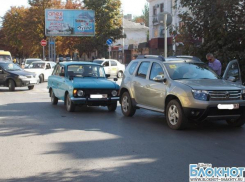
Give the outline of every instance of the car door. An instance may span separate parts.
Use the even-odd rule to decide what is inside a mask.
[[[110,63],[111,75],[116,76],[118,71],[118,66],[116,61],[112,60],[110,60]]]
[[[149,75],[149,79],[146,79],[146,86],[147,97],[145,97],[145,104],[150,107],[158,109],[163,111],[164,109],[164,99],[166,96],[166,86],[163,82],[158,80],[157,77],[164,78],[164,70],[162,66],[158,63],[157,62],[153,62],[151,66],[150,72]]]
[[[49,79],[48,81],[49,87],[52,87],[52,89],[56,97],[58,97],[60,100],[61,94],[59,93],[61,93],[59,89],[60,89],[59,87],[62,80],[61,76],[60,75],[61,71],[65,68],[60,65],[57,65],[52,75]]]
[[[147,77],[149,70],[151,62],[149,61],[145,61],[141,62],[134,78],[133,79],[133,84],[132,82],[133,89],[135,93],[135,99],[137,103],[143,105],[147,105],[146,98],[147,96],[148,98],[148,91],[146,87],[147,83],[148,85],[147,78]]]
[[[242,84],[241,73],[238,61],[236,60],[232,60],[232,62],[231,60],[227,66],[222,78],[226,80],[232,81],[238,83],[238,84]],[[233,80],[232,80],[233,78],[232,77],[236,78]]]
[[[4,85],[6,74],[0,65],[0,85]]]
[[[109,61],[105,61],[102,65],[104,68],[106,74],[111,74],[110,64]]]

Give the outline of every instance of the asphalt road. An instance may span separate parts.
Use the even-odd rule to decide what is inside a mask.
[[[4,88],[0,88],[0,181],[10,182],[15,181],[44,181],[49,182],[53,181],[118,182],[126,182],[130,181],[141,182],[184,182],[189,180],[189,164],[206,163],[211,163],[216,167],[245,167],[245,146],[244,142],[245,134],[245,127],[239,128],[230,128],[224,121],[210,122],[192,126],[185,131],[173,131],[167,125],[163,114],[140,109],[132,118],[123,117],[119,104],[115,113],[109,113],[105,107],[79,107],[75,113],[67,113],[62,101],[56,106],[52,106],[46,89],[47,83],[37,85],[31,92],[25,88],[19,88],[13,93]]]

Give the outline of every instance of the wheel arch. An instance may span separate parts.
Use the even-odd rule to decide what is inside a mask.
[[[11,78],[8,78],[6,81],[6,86],[8,87],[9,82],[11,79],[14,83],[16,88],[16,85],[17,87],[15,80]]]
[[[172,100],[177,100],[181,105],[182,106],[180,99],[175,95],[170,94],[170,95],[167,96],[165,100],[165,112],[166,110],[167,104]]]
[[[69,93],[68,91],[65,91],[64,98],[64,105],[66,105],[66,98]]]

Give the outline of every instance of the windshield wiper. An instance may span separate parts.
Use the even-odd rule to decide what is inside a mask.
[[[17,71],[22,69],[7,69],[7,71]]]

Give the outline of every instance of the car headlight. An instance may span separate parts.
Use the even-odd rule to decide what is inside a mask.
[[[117,96],[118,94],[119,93],[115,90],[114,89],[111,93],[113,97]]]
[[[81,97],[82,96],[84,95],[84,91],[82,90],[78,90],[77,92],[77,96]]]
[[[207,101],[208,99],[208,95],[209,95],[208,91],[202,90],[192,90],[193,97],[198,100]]]
[[[27,77],[25,76],[21,76],[21,75],[17,77],[20,79],[27,79]]]

